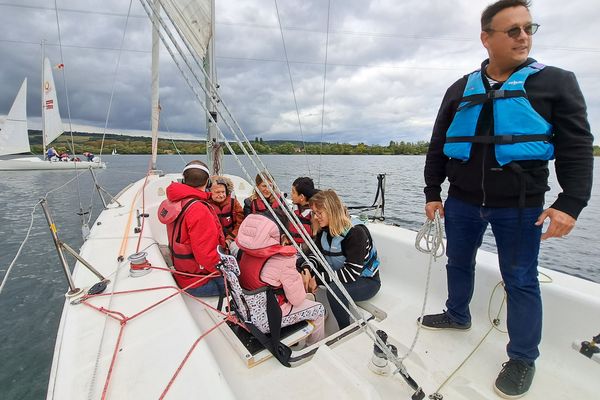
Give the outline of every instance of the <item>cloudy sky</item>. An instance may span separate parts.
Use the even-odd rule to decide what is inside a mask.
[[[335,141],[357,143],[386,144],[390,141],[428,140],[438,107],[446,88],[461,76],[477,68],[486,53],[479,40],[479,17],[488,0],[277,0],[304,140],[310,141]],[[0,118],[7,113],[24,77],[28,77],[28,112],[31,128],[39,128],[40,112],[41,39],[47,40],[46,54],[54,65],[61,62],[58,31],[60,25],[62,48],[71,118],[75,126],[102,132],[106,120],[111,91],[114,84],[115,90],[108,126],[113,132],[130,132],[149,130],[150,78],[150,25],[138,0],[133,0],[130,17],[126,18],[130,2],[126,0],[58,0],[58,24],[54,0],[0,0]],[[221,95],[249,138],[300,140],[300,128],[274,0],[216,0],[217,66]],[[545,64],[558,66],[575,72],[587,101],[592,133],[600,127],[600,23],[600,8],[595,0],[533,0],[532,18],[542,26],[535,36],[532,56]],[[189,134],[202,138],[205,124],[201,109],[167,53],[163,51],[161,66],[161,129],[183,137]],[[67,123],[67,104],[62,73],[55,71],[62,118]],[[125,39],[119,67],[115,74],[120,44],[125,31]]]

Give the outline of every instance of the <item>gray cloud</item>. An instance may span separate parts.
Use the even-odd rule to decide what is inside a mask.
[[[490,0],[431,1],[377,1],[346,0],[331,1],[323,130],[323,141],[387,143],[391,140],[427,140],[445,89],[459,77],[477,68],[486,53],[479,41],[479,14]],[[74,124],[93,126],[97,132],[104,128],[112,86],[115,90],[108,127],[115,130],[148,130],[150,125],[150,26],[138,1],[133,2],[116,81],[114,74],[129,1],[59,0],[60,24],[71,114]],[[217,0],[217,61],[220,93],[249,137],[300,139],[299,126],[274,3],[266,0]],[[568,7],[558,0],[537,0],[532,7],[533,18],[542,25],[534,41],[532,56],[544,63],[575,71],[586,97],[592,129],[600,125],[600,74],[597,69],[600,53],[596,40],[600,32],[595,22],[600,14],[592,1],[571,0]],[[0,114],[6,114],[23,78],[29,77],[28,112],[34,126],[40,115],[40,40],[47,39],[46,53],[54,64],[60,63],[56,17],[51,1],[39,0],[22,1],[0,2],[0,56],[2,60]],[[327,16],[327,1],[280,1],[278,5],[305,140],[320,141]],[[202,137],[205,124],[199,105],[167,53],[163,51],[161,66],[162,129]],[[62,74],[54,71],[63,121],[68,121]]]

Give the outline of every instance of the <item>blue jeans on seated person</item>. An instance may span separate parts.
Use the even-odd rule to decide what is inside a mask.
[[[475,258],[478,249],[481,245],[485,229],[490,223],[496,243],[500,269],[507,296],[507,325],[509,337],[507,351],[509,358],[533,362],[539,355],[538,346],[541,340],[542,320],[542,304],[537,269],[542,227],[534,225],[542,211],[542,207],[520,208],[492,208],[473,205],[449,196],[445,204],[445,228],[447,240],[447,280],[448,288],[447,313],[456,323],[465,324],[471,321],[469,306],[474,290]]]
[[[342,285],[348,292],[351,298],[355,301],[364,301],[370,299],[379,291],[381,284],[379,273],[377,273],[373,278],[360,277],[354,282]],[[338,323],[340,330],[350,325],[350,316],[328,290],[327,296],[333,313]],[[334,282],[331,282],[330,286],[346,307],[348,307],[348,303],[346,299],[342,294],[340,290]]]
[[[186,292],[196,297],[202,297],[219,296],[220,294],[225,292],[224,283],[223,277],[219,276],[212,279],[205,283],[204,285],[194,288],[187,289]]]

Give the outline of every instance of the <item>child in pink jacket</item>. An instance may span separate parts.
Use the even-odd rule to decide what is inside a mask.
[[[239,281],[243,289],[254,290],[267,286],[283,289],[283,293],[277,294],[282,313],[282,325],[287,325],[304,320],[310,320],[315,327],[305,344],[310,345],[319,341],[324,338],[324,308],[320,303],[307,299],[302,278],[296,267],[296,251],[293,246],[285,245],[289,242],[285,234],[281,234],[278,226],[272,219],[260,214],[250,214],[245,218],[240,227],[236,242],[242,253],[239,263],[240,271]]]

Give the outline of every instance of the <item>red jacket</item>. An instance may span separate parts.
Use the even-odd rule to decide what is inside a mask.
[[[206,203],[210,198],[210,193],[205,192],[177,182],[173,182],[166,188],[167,199],[172,202],[193,199],[202,200],[196,202],[189,206],[184,215],[181,225],[181,235],[178,243],[190,246],[195,260],[195,268],[190,268],[189,264],[183,262],[178,265],[178,259],[174,259],[175,269],[184,272],[200,274],[216,272],[215,266],[220,260],[216,250],[218,245],[225,245],[224,236],[217,216],[212,207]],[[186,287],[198,279],[197,277],[191,277],[174,274],[175,279],[180,287]],[[190,287],[192,288],[201,286],[209,280],[205,280]]]
[[[275,222],[264,216],[256,214],[250,214],[242,223],[236,241],[240,249],[243,253],[240,262],[240,283],[245,289],[252,290],[267,285],[277,288],[282,287],[285,294],[286,302],[280,304],[283,315],[288,315],[294,306],[298,307],[305,301],[306,295],[301,275],[296,269],[296,249],[292,246],[281,246],[279,229]],[[263,265],[256,266],[255,260],[244,255],[252,256],[258,259],[266,260]],[[247,260],[251,262],[246,264]]]
[[[311,222],[312,212],[310,206],[298,206],[294,209],[294,213],[298,217],[301,224],[303,225],[309,236],[312,236],[312,227]],[[300,244],[304,243],[304,240],[294,225],[290,224],[289,230],[296,243]]]

